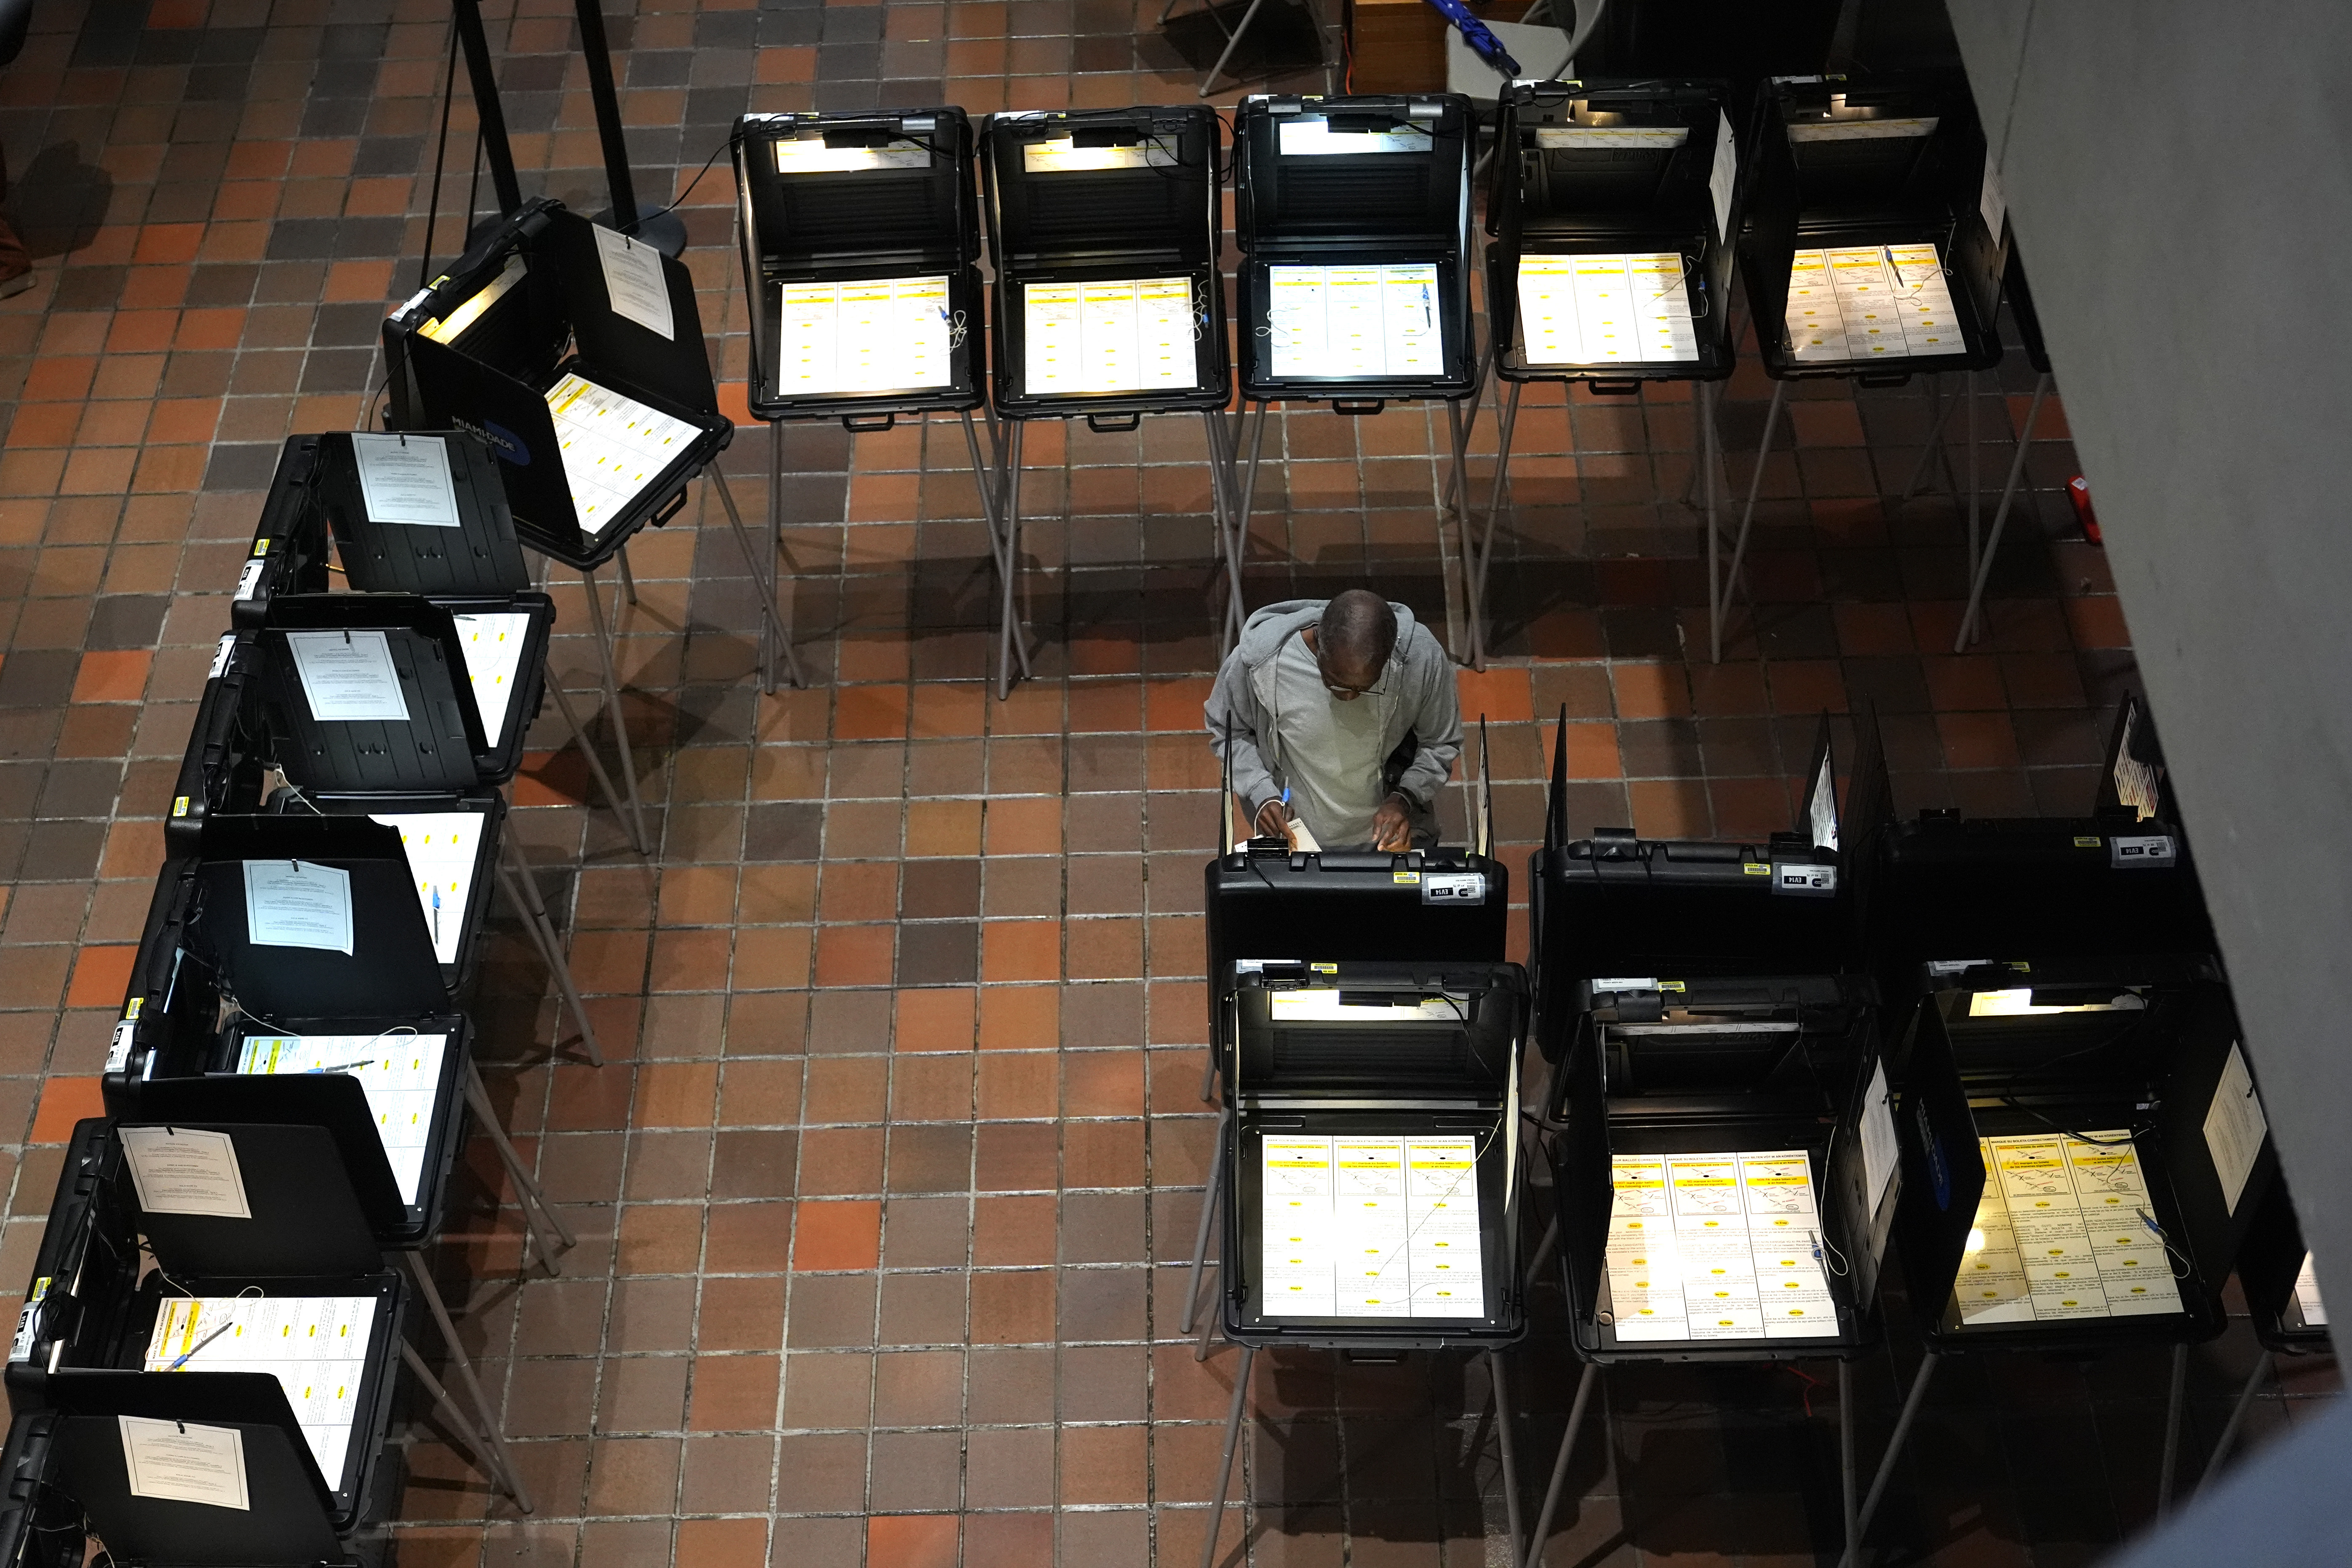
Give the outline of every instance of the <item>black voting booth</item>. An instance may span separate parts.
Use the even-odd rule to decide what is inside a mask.
[[[1495,166],[1487,210],[1486,289],[1492,363],[1509,391],[1502,405],[1494,489],[1470,573],[1472,664],[1485,668],[1484,595],[1495,530],[1504,504],[1513,433],[1523,387],[1531,383],[1581,384],[1596,395],[1639,396],[1648,382],[1690,381],[1696,387],[1710,557],[1717,547],[1717,476],[1712,384],[1730,376],[1735,362],[1730,286],[1738,222],[1738,159],[1730,87],[1719,81],[1620,79],[1511,83],[1500,93]]]
[[[1533,946],[1538,972],[1536,1037],[1550,1069],[1538,1104],[1555,1213],[1529,1274],[1538,1273],[1557,1242],[1574,1348],[1585,1365],[1535,1531],[1546,1538],[1599,1368],[1627,1363],[1779,1363],[1827,1357],[1838,1361],[1843,1508],[1849,1543],[1857,1534],[1849,1363],[1875,1347],[1877,1280],[1900,1188],[1874,985],[1855,963],[1856,861],[1885,816],[1884,767],[1865,729],[1841,823],[1829,722],[1824,717],[1793,828],[1763,845],[1638,839],[1629,833],[1568,839],[1564,742],[1556,747],[1545,847],[1533,858]]]
[[[1456,94],[1324,97],[1253,95],[1239,104],[1234,136],[1235,237],[1243,256],[1236,273],[1242,399],[1258,405],[1225,556],[1235,576],[1223,636],[1226,648],[1238,640],[1244,621],[1239,574],[1245,560],[1255,479],[1270,408],[1276,402],[1326,402],[1340,415],[1375,415],[1391,400],[1441,400],[1447,406],[1453,461],[1447,496],[1465,521],[1465,405],[1479,395],[1483,368],[1470,308],[1470,174],[1478,128],[1470,101]]]
[[[1761,89],[1742,159],[1743,212],[1738,258],[1761,362],[1775,385],[1731,560],[1715,601],[1727,611],[1744,556],[1764,467],[1790,381],[1820,377],[1847,379],[1863,387],[1900,386],[1918,374],[1977,373],[1997,363],[2002,354],[1996,317],[2006,250],[1982,132],[1969,86],[1957,73],[1888,74],[1869,77],[1772,78]],[[1969,564],[1976,548],[1975,399],[1969,395]]]
[[[997,555],[1000,578],[999,694],[1009,691],[1014,668],[1029,673],[1030,657],[1017,599],[1023,432],[1032,419],[1084,417],[1096,431],[1133,430],[1145,414],[1200,413],[1208,431],[1212,503],[1223,552],[1226,535],[1232,462],[1229,432],[1217,416],[1232,396],[1224,300],[1219,265],[1219,119],[1207,106],[992,113],[982,124],[980,155],[986,230],[995,270],[992,405],[1010,426],[1003,453]],[[1227,560],[1237,600],[1239,563]]]
[[[981,243],[971,124],[960,107],[918,110],[746,114],[738,120],[733,145],[751,343],[748,397],[752,415],[770,424],[770,550],[781,560],[784,463],[782,422],[837,417],[850,432],[889,429],[899,416],[947,413],[960,416],[986,521],[997,536],[996,497],[971,415],[985,404],[984,288],[977,265]],[[908,356],[905,370],[894,367],[893,352]]]

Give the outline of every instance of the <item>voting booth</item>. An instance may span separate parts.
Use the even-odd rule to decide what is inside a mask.
[[[1968,375],[1970,565],[1977,538],[1974,374],[2001,358],[1996,315],[2005,257],[2005,210],[1968,82],[1957,73],[1860,77],[1777,77],[1763,84],[1743,157],[1739,262],[1763,367],[1776,384],[1728,570],[1715,597],[1727,609],[1744,554],[1763,471],[1791,380],[1835,376],[1865,387],[1903,385],[1915,374],[1957,372]]]
[[[1885,782],[1879,756],[1865,743],[1856,760],[1842,823],[1828,722],[1824,718],[1793,828],[1763,845],[1638,839],[1628,834],[1566,840],[1564,741],[1555,752],[1546,846],[1535,858],[1532,945],[1538,969],[1536,1035],[1550,1069],[1538,1104],[1554,1209],[1535,1268],[1557,1247],[1575,1350],[1586,1364],[1536,1531],[1547,1535],[1598,1368],[1627,1363],[1776,1363],[1823,1358],[1838,1361],[1843,1494],[1849,1542],[1857,1511],[1847,1364],[1876,1345],[1878,1286],[1901,1176],[1874,986],[1855,961],[1853,858],[1884,818]]]
[[[1226,555],[1235,578],[1223,636],[1229,648],[1244,625],[1239,580],[1268,413],[1276,402],[1323,402],[1345,416],[1377,414],[1391,400],[1443,400],[1452,430],[1449,497],[1459,509],[1464,503],[1465,406],[1480,390],[1482,367],[1470,308],[1470,173],[1477,126],[1469,100],[1454,94],[1342,97],[1250,96],[1237,108],[1234,154],[1242,399],[1257,406]]]
[[[1650,382],[1689,381],[1696,389],[1709,552],[1717,548],[1717,468],[1712,392],[1734,369],[1730,285],[1738,218],[1738,159],[1729,87],[1721,81],[1623,80],[1514,81],[1500,92],[1494,173],[1487,211],[1486,290],[1492,363],[1508,392],[1502,405],[1494,488],[1470,573],[1472,666],[1485,668],[1484,595],[1494,534],[1507,490],[1507,468],[1522,389],[1530,383],[1580,384],[1596,395],[1638,396]]]
[[[1016,605],[1023,431],[1031,419],[1083,417],[1097,431],[1133,429],[1145,414],[1200,413],[1209,434],[1212,502],[1222,548],[1227,538],[1231,455],[1225,426],[1214,416],[1231,398],[1223,288],[1219,268],[1218,118],[1208,106],[992,113],[984,122],[980,153],[986,227],[995,274],[992,404],[1008,426],[1000,499],[999,696],[1009,690],[1013,668],[1029,672],[1029,653]],[[1239,563],[1228,560],[1236,600]]]

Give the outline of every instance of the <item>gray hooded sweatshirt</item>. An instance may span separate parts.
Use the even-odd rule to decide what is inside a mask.
[[[1416,842],[1434,842],[1433,804],[1462,749],[1462,729],[1454,666],[1441,646],[1406,605],[1390,603],[1397,623],[1396,645],[1372,694],[1355,700],[1379,704],[1387,788],[1402,795],[1411,805]],[[1214,752],[1223,760],[1230,725],[1232,784],[1251,816],[1287,788],[1276,662],[1288,639],[1318,622],[1327,601],[1301,599],[1269,605],[1250,616],[1237,646],[1221,668],[1204,713]]]

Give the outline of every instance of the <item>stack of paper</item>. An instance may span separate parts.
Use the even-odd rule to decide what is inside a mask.
[[[1475,1140],[1468,1136],[1327,1136],[1268,1134],[1262,1142],[1262,1274],[1267,1318],[1479,1318],[1485,1315]]]
[[[365,1367],[375,1305],[373,1297],[246,1297],[229,1298],[172,1298],[162,1302],[144,1357],[143,1370],[264,1373],[277,1376],[330,1489],[340,1487]]]
[[[1279,377],[1435,377],[1444,374],[1444,349],[1437,299],[1437,269],[1433,263],[1384,266],[1340,267],[1280,265],[1269,267],[1268,327],[1271,347],[1271,374]]]
[[[779,283],[780,309],[778,388],[786,396],[947,386],[950,381],[950,351],[955,331],[946,274],[851,282]]]
[[[2327,1314],[2316,1279],[2313,1257],[2307,1250],[2294,1287],[2294,1300],[2305,1327],[2326,1327],[2328,1323]]]
[[[1959,353],[1964,348],[1936,246],[1924,244],[1799,251],[1794,254],[1785,319],[1789,338],[1798,362],[1841,362]]]
[[[481,845],[484,814],[473,812],[374,815],[370,819],[399,830],[438,963],[457,963],[472,883]]]
[[[1984,1325],[2155,1314],[2181,1310],[2168,1253],[2155,1223],[2143,1172],[2127,1131],[2094,1131],[2087,1141],[2054,1132],[1979,1140],[1986,1175],[1984,1191],[1955,1287],[1955,1304],[1963,1323]]]
[[[1025,381],[1032,395],[1061,395],[1194,387],[1198,383],[1192,280],[1178,277],[1060,284],[1028,283],[1024,295]]]
[[[253,1036],[243,1040],[236,1070],[242,1074],[267,1075],[337,1071],[359,1079],[404,1204],[415,1205],[430,1136],[446,1036],[402,1032],[373,1036]]]
[[[508,612],[454,615],[487,743],[495,748],[499,742],[514,697],[514,689],[530,623],[529,615]]]
[[[1821,1229],[1808,1155],[1801,1150],[1612,1156],[1613,1199],[1606,1256],[1614,1331],[1621,1342],[1827,1337],[1837,1333],[1837,1316],[1823,1271]]]
[[[640,491],[654,481],[697,439],[697,428],[571,373],[546,394],[579,526],[591,538],[616,521]]]
[[[1517,281],[1524,358],[1528,365],[1580,365],[1650,362],[1692,362],[1699,357],[1684,260],[1678,253],[1525,256],[1521,259]]]

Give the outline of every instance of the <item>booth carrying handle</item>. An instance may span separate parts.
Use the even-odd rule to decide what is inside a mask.
[[[1133,431],[1139,428],[1141,416],[1139,410],[1121,415],[1090,414],[1087,416],[1087,424],[1089,429],[1098,433],[1117,433]]]
[[[1358,416],[1381,414],[1384,408],[1384,399],[1334,399],[1331,405],[1334,414]]]
[[[844,428],[852,433],[877,433],[889,430],[895,426],[896,413],[882,413],[863,415],[845,415],[840,418]]]

